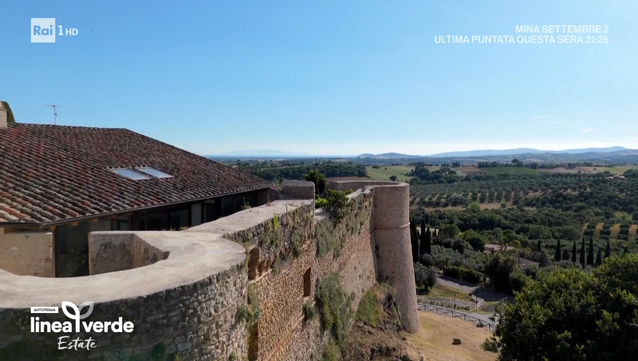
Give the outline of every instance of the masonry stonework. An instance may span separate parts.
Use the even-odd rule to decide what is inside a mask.
[[[335,223],[326,212],[315,210],[313,200],[283,199],[179,232],[93,232],[89,238],[90,277],[48,279],[37,277],[19,277],[0,270],[0,360],[30,359],[163,360],[319,360],[330,331],[322,330],[320,319],[304,320],[303,305],[314,306],[316,283],[336,273],[354,313],[363,294],[379,281],[387,281],[394,287],[403,326],[412,333],[416,322],[416,299],[409,238],[405,238],[408,208],[406,184],[396,183],[384,185],[341,182],[327,185],[339,189],[353,189],[345,219]],[[93,300],[96,306],[89,320],[114,321],[120,317],[135,324],[134,333],[71,334],[72,338],[93,336],[98,346],[90,351],[57,350],[58,337],[65,334],[29,333],[30,306],[59,306],[62,300],[80,303]],[[287,191],[307,197],[308,184],[297,184],[302,189]],[[39,315],[43,319],[65,321],[64,314]]]

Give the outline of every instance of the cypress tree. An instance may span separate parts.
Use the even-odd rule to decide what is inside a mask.
[[[425,219],[422,219],[421,224],[420,242],[419,249],[419,255],[427,254],[426,253],[426,235],[425,237],[426,231],[426,226]]]
[[[587,258],[587,265],[594,265],[594,249],[593,242],[593,238],[594,237],[590,238],[589,250]]]
[[[537,251],[540,251],[538,252],[542,251],[542,246],[540,238],[537,243]]]
[[[572,262],[575,263],[576,263],[576,259],[577,249],[576,244],[574,239],[573,243],[572,252]]]
[[[610,242],[608,239],[607,245],[605,251],[605,258],[611,257],[610,256]]]
[[[585,267],[585,240],[583,236],[582,240],[580,254],[580,262],[583,268]]]
[[[426,254],[431,254],[431,233],[428,227],[425,232],[425,246]]]
[[[558,262],[561,260],[561,250],[560,239],[558,239],[557,242],[555,249],[555,252],[554,259],[557,263]]]
[[[413,220],[410,224],[410,231],[411,243],[413,262],[417,262],[419,259],[419,250],[418,237],[417,233],[416,224]]]
[[[602,263],[602,258],[601,260],[602,252],[602,251],[599,247],[597,254],[596,260],[595,262],[596,266],[600,266]]]

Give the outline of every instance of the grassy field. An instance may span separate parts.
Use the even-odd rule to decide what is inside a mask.
[[[617,166],[601,168],[601,171],[608,171],[613,174],[616,175],[623,175],[625,171],[632,169],[636,169],[636,165],[626,165],[622,166]]]
[[[457,299],[472,301],[471,297],[466,293],[450,287],[437,283],[430,291],[427,295],[423,296],[426,298],[430,297],[439,298],[459,298]]]
[[[374,168],[370,166],[367,166],[366,169],[368,176],[373,179],[379,180],[383,180],[387,181],[393,175],[397,176],[397,180],[405,182],[409,181],[413,177],[408,177],[403,174],[409,173],[415,168],[411,166],[381,166],[378,168]]]
[[[480,346],[487,338],[491,336],[491,332],[485,328],[478,328],[473,324],[459,319],[433,313],[420,311],[419,314],[419,321],[421,325],[421,329],[414,335],[405,333],[406,342],[412,347],[419,351],[423,355],[425,360],[438,361],[494,361],[498,358],[496,354],[484,351]],[[462,345],[452,345],[453,338],[458,338],[462,341]]]
[[[480,168],[480,170],[490,174],[513,174],[532,175],[536,175],[540,173],[537,169],[533,169],[521,167],[488,167],[486,168]]]

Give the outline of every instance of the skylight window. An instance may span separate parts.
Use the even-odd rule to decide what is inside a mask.
[[[152,177],[159,178],[168,178],[173,176],[171,175],[151,167],[137,167],[136,170],[152,176]]]
[[[130,168],[122,168],[118,169],[112,169],[112,171],[121,176],[132,180],[140,180],[153,179],[150,175],[140,172]]]
[[[133,180],[145,180],[159,178],[169,178],[174,176],[151,167],[137,167],[135,168],[117,168],[109,169],[113,172],[123,177]]]

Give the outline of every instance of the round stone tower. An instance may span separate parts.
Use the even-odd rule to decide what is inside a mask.
[[[374,207],[372,216],[375,242],[378,249],[377,260],[378,276],[380,281],[386,281],[395,288],[397,302],[403,327],[407,332],[416,333],[419,329],[416,292],[409,226],[409,185],[404,183],[396,183],[392,185],[374,186]]]

